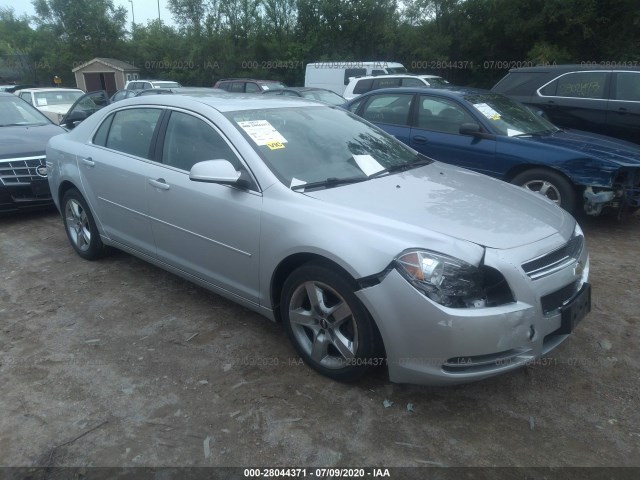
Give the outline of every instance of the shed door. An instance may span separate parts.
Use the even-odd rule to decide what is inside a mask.
[[[84,73],[86,91],[89,92],[100,90],[105,90],[109,96],[113,95],[117,91],[114,72],[108,72],[104,73]]]

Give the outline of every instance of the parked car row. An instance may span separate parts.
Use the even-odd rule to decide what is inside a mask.
[[[471,88],[451,87],[435,89],[414,89],[402,88],[377,90],[361,96],[347,104],[346,108],[376,125],[426,156],[492,176],[537,192],[570,212],[582,209],[588,214],[597,215],[606,210],[620,214],[627,210],[636,210],[640,205],[640,146],[612,138],[570,129],[560,129],[522,105],[500,94]]]
[[[327,91],[317,88],[293,88],[247,79],[227,79],[208,89],[173,86],[140,90],[136,97],[110,104],[104,92],[79,99],[63,120],[70,132],[49,139],[45,166],[33,164],[36,176],[44,172],[71,245],[80,257],[91,261],[118,247],[282,323],[295,349],[312,369],[337,380],[357,380],[373,365],[385,365],[392,381],[428,384],[451,384],[482,379],[520,367],[551,351],[566,339],[591,308],[588,255],[582,231],[569,212],[582,208],[593,216],[609,209],[619,213],[640,207],[640,149],[631,143],[557,127],[534,111],[498,93],[460,87],[402,86],[403,82],[421,77],[390,73],[370,78],[370,89],[340,108],[327,104]],[[32,164],[6,164],[1,179],[19,175]],[[35,121],[5,119],[3,126],[37,125]],[[33,107],[14,96],[18,111]]]

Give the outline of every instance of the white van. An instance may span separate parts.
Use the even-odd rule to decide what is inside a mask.
[[[322,61],[324,62],[309,63],[306,67],[304,87],[315,87],[331,90],[340,95],[344,93],[345,88],[351,77],[362,76],[407,73],[407,69],[400,63],[383,61],[369,61],[365,62],[353,61]]]

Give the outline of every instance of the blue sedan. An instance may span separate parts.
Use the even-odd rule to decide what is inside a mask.
[[[453,87],[437,89],[400,88],[377,90],[361,96],[346,104],[345,108],[371,122],[426,156],[492,176],[540,193],[570,212],[582,207],[588,215],[597,215],[606,210],[620,214],[627,210],[636,210],[640,205],[640,149],[637,145],[612,138],[579,131],[558,128],[528,108],[500,94],[476,89]]]

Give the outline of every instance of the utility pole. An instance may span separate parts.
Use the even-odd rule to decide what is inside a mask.
[[[160,0],[157,1],[158,7],[158,17],[159,23],[161,23],[160,12]]]
[[[134,28],[135,24],[135,20],[134,7],[133,0],[128,0],[130,4],[131,2],[132,14],[132,29]]]

